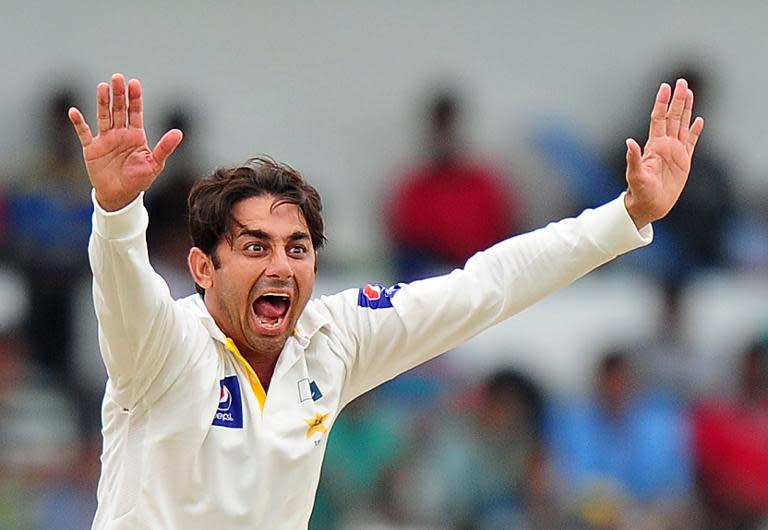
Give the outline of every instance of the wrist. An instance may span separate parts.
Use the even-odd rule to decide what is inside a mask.
[[[650,224],[654,219],[641,207],[637,205],[631,192],[632,191],[627,191],[624,196],[624,204],[627,212],[638,230]]]
[[[100,205],[95,196],[95,190],[93,190],[91,196],[94,205],[93,222],[93,232],[105,239],[124,239],[133,237],[145,230],[148,223],[148,219],[146,210],[143,206],[142,193],[135,200],[119,210],[113,211],[107,211]]]
[[[99,194],[98,190],[95,190],[94,197],[100,208],[107,212],[115,212],[124,208],[135,200],[138,196],[138,193],[132,197],[118,199],[113,197],[109,198],[105,198]]]

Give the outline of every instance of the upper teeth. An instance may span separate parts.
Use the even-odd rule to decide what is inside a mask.
[[[287,299],[290,297],[286,294],[282,293],[265,293],[265,294],[261,296],[271,296],[283,298]]]

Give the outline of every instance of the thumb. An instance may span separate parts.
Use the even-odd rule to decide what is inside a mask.
[[[183,137],[182,131],[178,129],[171,129],[163,135],[154,148],[152,152],[154,158],[159,167],[162,168],[168,158],[175,150],[181,142]]]
[[[630,138],[626,140],[627,152],[626,151],[627,170],[627,179],[629,180],[630,175],[635,175],[639,173],[642,159],[642,152],[638,143],[634,139]]]

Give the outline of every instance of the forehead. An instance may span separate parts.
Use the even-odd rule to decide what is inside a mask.
[[[248,229],[258,229],[268,232],[291,232],[300,231],[309,233],[308,226],[301,211],[297,205],[283,202],[271,195],[265,195],[256,197],[251,197],[241,200],[234,204],[232,214],[235,226],[239,225]]]

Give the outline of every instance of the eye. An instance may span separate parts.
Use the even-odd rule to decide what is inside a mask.
[[[251,243],[249,243],[245,248],[246,251],[256,253],[260,253],[264,251],[264,247],[261,243],[255,242]]]
[[[300,256],[306,254],[308,250],[306,246],[301,244],[297,244],[292,246],[289,248],[289,253],[293,255]]]

